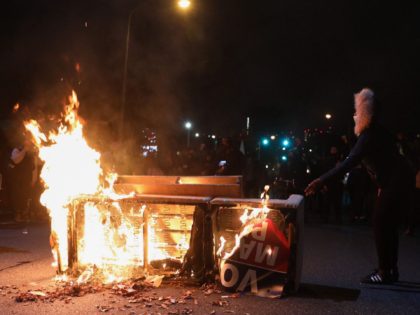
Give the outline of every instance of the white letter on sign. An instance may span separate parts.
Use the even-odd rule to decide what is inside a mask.
[[[223,286],[228,288],[231,287],[232,287],[237,283],[239,275],[237,268],[234,265],[227,263],[222,262],[221,267],[221,282]],[[231,279],[228,281],[226,281],[225,276],[226,270],[230,270],[232,274]]]
[[[243,291],[246,287],[249,281],[251,288],[251,292],[254,293],[258,293],[257,280],[256,270],[248,269],[248,270],[244,277],[243,277],[241,282],[239,286],[238,287],[238,291]]]
[[[250,241],[249,245],[248,243],[247,245],[244,238],[241,239],[240,248],[240,259],[245,260],[247,260],[254,248],[256,243],[255,241]]]
[[[252,232],[252,237],[257,240],[260,241],[264,241],[266,237],[267,227],[268,224],[267,221],[263,221],[265,222],[262,222],[262,227],[253,228],[255,229]]]
[[[262,263],[262,262],[266,256],[267,258],[267,265],[274,266],[277,256],[279,248],[276,246],[273,247],[273,250],[270,245],[266,245],[263,251],[263,248],[264,244],[262,243],[258,243],[256,253],[255,261],[258,263]]]

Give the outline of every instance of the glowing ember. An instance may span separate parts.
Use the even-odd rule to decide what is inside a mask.
[[[19,110],[20,106],[20,104],[18,103],[16,103],[13,108],[13,113],[15,113]]]

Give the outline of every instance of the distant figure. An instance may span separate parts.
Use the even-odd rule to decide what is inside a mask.
[[[410,206],[409,202],[415,186],[415,177],[408,164],[399,153],[393,138],[377,121],[379,109],[378,103],[372,90],[365,88],[355,95],[355,113],[354,118],[355,124],[354,131],[358,139],[355,145],[345,160],[332,169],[310,183],[305,190],[306,195],[312,194],[323,187],[327,183],[351,170],[355,166],[362,162],[375,182],[379,187],[372,219],[376,247],[378,259],[378,268],[368,275],[361,279],[361,283],[374,284],[383,284],[395,282],[399,280],[398,263],[398,225],[404,214]]]
[[[325,203],[323,207],[323,212],[324,221],[327,222],[330,220],[331,215],[334,215],[337,224],[342,224],[342,212],[341,214],[342,202],[343,188],[342,177],[337,176],[336,178],[332,179],[326,184],[327,190],[324,195],[324,199]],[[333,168],[340,163],[340,155],[337,147],[334,145],[330,147],[329,155],[325,158],[324,165],[324,169],[327,170]]]
[[[0,128],[0,212],[3,216],[3,212],[6,212],[7,210],[8,203],[10,203],[8,196],[8,180],[9,170],[8,165],[10,157],[10,153],[11,149],[7,138],[3,131]]]
[[[262,169],[255,152],[251,151],[246,157],[245,169],[244,176],[244,181],[245,197],[250,198],[254,198],[258,197],[259,193],[259,181],[263,177],[262,175],[266,169]]]
[[[238,147],[234,146],[230,138],[224,137],[221,141],[221,145],[218,150],[216,155],[217,168],[216,175],[242,175],[244,171],[245,165],[245,158],[243,154]]]
[[[204,141],[200,144],[198,153],[197,154],[198,170],[198,174],[194,174],[204,176],[214,175],[216,171],[215,160],[215,153],[213,149],[212,151],[211,144],[209,141]]]
[[[26,222],[30,221],[30,215],[29,211],[30,207],[30,200],[32,191],[37,181],[38,174],[36,161],[32,151],[33,146],[29,141],[25,140],[22,145],[15,147],[12,151],[10,158],[9,166],[11,175],[9,180],[11,205],[15,214],[15,222]]]

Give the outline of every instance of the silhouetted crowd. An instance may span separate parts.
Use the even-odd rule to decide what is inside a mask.
[[[143,154],[138,150],[134,152],[124,152],[120,156],[136,156],[135,163],[128,167],[117,172],[121,174],[146,175],[195,175],[208,176],[243,175],[244,195],[248,198],[257,198],[266,184],[270,185],[270,198],[286,199],[290,194],[296,193],[301,194],[309,182],[345,159],[351,146],[346,136],[334,137],[334,141],[325,142],[323,136],[317,135],[303,141],[298,137],[291,137],[291,146],[281,154],[287,158],[281,159],[277,151],[267,155],[267,149],[255,146],[256,140],[223,137],[217,140],[207,139],[195,143],[188,148],[163,152],[150,152]],[[10,145],[3,136],[0,154],[2,179],[0,209],[1,214],[8,213],[12,215],[15,221],[27,221],[47,217],[45,208],[39,204],[39,197],[43,189],[39,177],[41,167],[40,162],[30,144],[23,139],[19,139]],[[308,221],[317,220],[327,223],[369,223],[375,195],[377,193],[375,185],[364,167],[359,165],[343,177],[330,182],[323,190],[313,196],[305,197],[305,216]],[[413,207],[406,214],[406,233],[412,233],[414,222],[418,221],[420,211],[419,207],[420,175],[419,169],[420,151],[420,138],[409,139],[401,132],[396,135],[399,152],[405,157],[417,175],[416,193],[412,201]],[[115,152],[122,149],[109,145],[110,152]],[[109,152],[104,152],[103,159],[107,160]]]
[[[345,159],[351,148],[351,143],[346,136],[334,136],[329,133],[329,139],[333,138],[333,141],[324,141],[327,135],[323,136],[318,135],[304,141],[297,137],[292,137],[291,145],[283,154],[287,157],[283,160],[279,157],[263,159],[261,151],[265,148],[255,149],[244,140],[225,137],[220,139],[216,144],[212,141],[204,141],[195,146],[171,153],[163,154],[152,153],[142,158],[141,167],[132,173],[148,175],[200,175],[204,176],[221,175],[243,175],[245,198],[257,198],[266,184],[270,185],[270,198],[286,199],[292,193],[302,194],[307,184]],[[371,215],[377,189],[366,169],[360,164],[344,176],[331,182],[321,191],[315,195],[306,197],[305,204],[305,214],[307,221],[311,220],[337,224],[348,223],[370,223]],[[399,152],[406,158],[413,170],[417,175],[417,190],[412,202],[413,207],[407,210],[405,222],[406,234],[412,233],[414,222],[419,221],[420,207],[420,174],[419,170],[420,152],[420,137],[409,139],[400,131],[396,136]]]

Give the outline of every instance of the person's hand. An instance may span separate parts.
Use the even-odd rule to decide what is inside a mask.
[[[313,194],[320,190],[324,185],[323,185],[322,181],[318,178],[314,180],[304,189],[305,196],[308,196]]]

